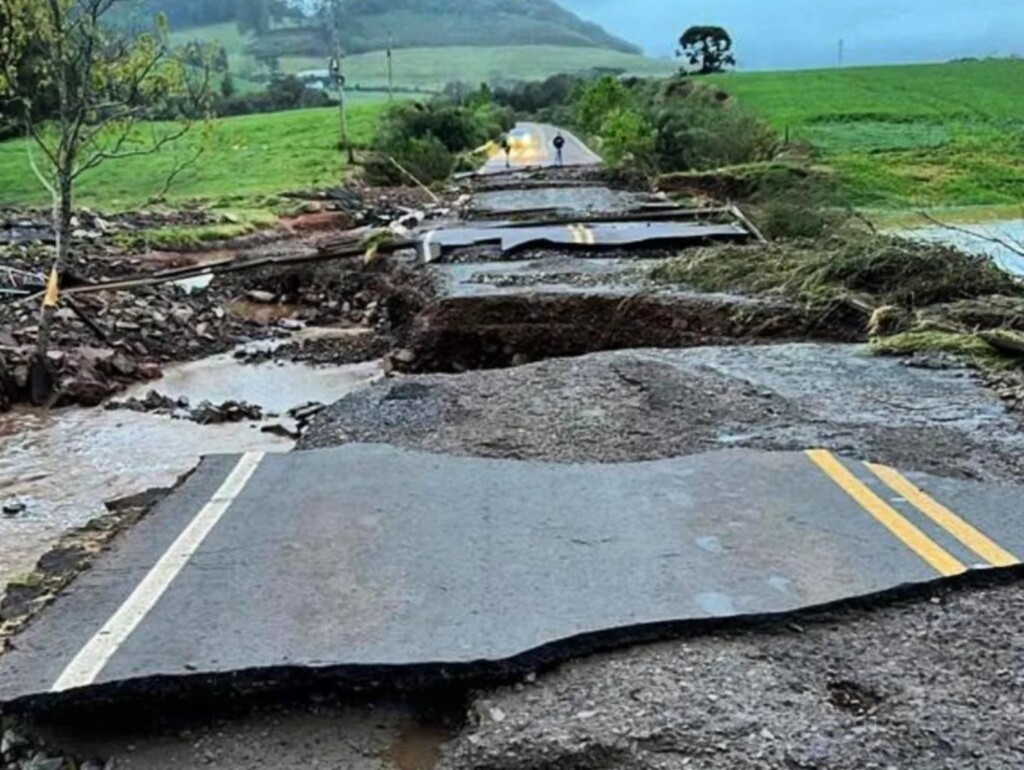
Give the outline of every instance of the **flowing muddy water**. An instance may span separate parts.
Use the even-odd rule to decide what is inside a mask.
[[[39,556],[65,531],[104,513],[104,501],[171,484],[195,465],[201,455],[255,450],[288,451],[294,442],[259,431],[260,424],[250,423],[202,426],[161,416],[120,411],[72,408],[58,411],[19,410],[0,417],[0,502],[19,498],[27,504],[25,512],[13,517],[0,516],[0,586],[32,568]],[[314,401],[329,403],[370,384],[382,373],[378,362],[323,369],[275,362],[258,365],[240,365],[230,354],[167,368],[163,380],[136,387],[122,396],[143,396],[151,388],[170,396],[187,396],[193,404],[203,401],[245,400],[263,406],[265,411],[282,413],[293,407]]]

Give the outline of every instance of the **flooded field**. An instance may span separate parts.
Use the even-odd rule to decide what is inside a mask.
[[[256,450],[289,451],[293,441],[261,432],[260,424],[248,423],[202,426],[161,416],[120,411],[75,408],[57,411],[19,410],[0,417],[0,502],[20,498],[27,506],[19,516],[0,516],[0,584],[31,568],[38,557],[62,533],[104,512],[104,501],[171,484],[195,465],[201,455]],[[331,402],[374,381],[381,373],[377,362],[325,369],[273,362],[256,366],[239,364],[229,354],[166,369],[164,379],[127,392],[125,396],[143,396],[151,388],[170,396],[187,396],[193,404],[203,401],[246,400],[276,414],[312,401]]]
[[[1020,275],[1024,275],[1024,219],[961,226],[961,230],[954,230],[937,226],[906,231],[903,234],[916,239],[953,245],[970,252],[989,255],[1005,270]]]

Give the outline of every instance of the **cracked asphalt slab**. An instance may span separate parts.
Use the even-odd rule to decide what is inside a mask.
[[[1024,765],[1024,740],[1018,726],[1024,711],[1024,592],[1019,569],[985,585],[938,586],[910,599],[832,611],[748,631],[714,633],[674,642],[632,648],[568,663],[525,684],[477,694],[471,723],[448,747],[441,767],[452,770],[523,768],[699,768],[707,769],[880,768],[1009,770]],[[907,366],[912,360],[870,358],[863,347],[842,345],[781,345],[604,353],[507,370],[448,376],[423,376],[387,383],[333,405],[304,439],[304,446],[381,438],[434,451],[578,462],[673,456],[725,445],[788,448],[816,445],[940,475],[1013,483],[1021,477],[1021,423],[964,368]]]
[[[608,646],[663,636],[719,618],[757,618],[821,606],[962,574],[973,567],[1018,566],[1024,532],[1010,524],[1024,488],[953,482],[840,460],[828,452],[766,452],[732,449],[642,463],[592,464],[541,463],[439,455],[382,445],[357,444],[311,452],[209,459],[149,517],[124,537],[22,634],[0,664],[0,695],[9,707],[147,692],[154,697],[161,679],[184,690],[190,679],[252,683],[322,674],[352,685],[417,675],[422,685],[450,680],[480,681]],[[957,509],[936,516],[939,496]]]

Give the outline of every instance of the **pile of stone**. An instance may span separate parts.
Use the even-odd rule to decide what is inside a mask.
[[[193,408],[188,398],[184,397],[174,398],[163,395],[155,391],[150,391],[143,399],[133,398],[108,403],[105,408],[109,410],[126,410],[135,412],[165,415],[175,419],[192,421],[202,425],[208,425],[249,421],[262,421],[264,414],[262,407],[243,401],[229,400],[217,405],[205,400]]]
[[[50,350],[44,365],[35,360],[34,348],[30,346],[0,344],[0,411],[16,403],[31,402],[41,405],[60,406],[75,404],[94,407],[134,382],[158,379],[161,375],[159,365],[150,361],[140,361],[115,349],[83,346],[67,350]]]
[[[52,331],[52,345],[47,363],[50,377],[60,392],[57,403],[93,406],[131,383],[159,378],[161,364],[195,359],[228,351],[239,343],[265,336],[273,331],[227,312],[228,298],[213,290],[191,295],[177,286],[165,286],[80,296],[73,300],[79,312],[65,302],[56,311]],[[32,400],[31,395],[31,361],[39,329],[39,311],[33,302],[0,303],[0,405]]]
[[[86,208],[80,208],[73,216],[71,222],[73,245],[79,248],[102,240],[106,237],[150,229],[174,226],[198,226],[223,222],[229,215],[198,209],[186,209],[174,212],[138,211],[105,216]],[[55,239],[50,213],[43,210],[0,209],[0,244],[26,244],[31,243],[52,244]]]
[[[114,770],[114,760],[87,760],[81,761],[74,757],[66,756],[59,752],[49,750],[34,739],[13,728],[5,728],[0,739],[0,770]]]

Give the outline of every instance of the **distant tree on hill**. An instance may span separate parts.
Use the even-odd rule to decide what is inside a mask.
[[[697,74],[709,74],[724,71],[727,67],[736,65],[736,60],[731,52],[733,45],[731,37],[724,28],[716,26],[692,26],[684,32],[679,41],[680,47],[677,56],[685,57],[692,67],[697,67]]]
[[[231,73],[228,70],[224,75],[221,81],[220,90],[221,96],[225,99],[230,99],[235,95],[237,90]]]

